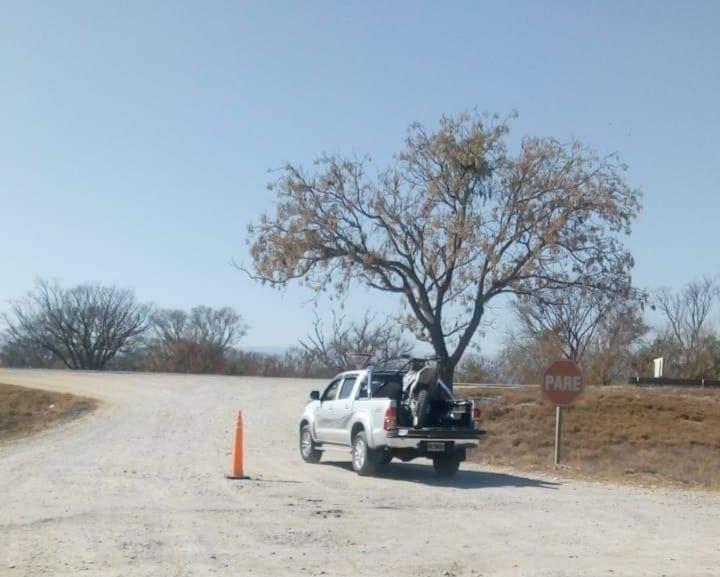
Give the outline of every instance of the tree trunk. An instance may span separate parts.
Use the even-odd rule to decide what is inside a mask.
[[[438,362],[438,366],[439,376],[440,380],[445,384],[452,390],[453,388],[453,381],[455,369],[455,366],[449,358],[441,358]]]

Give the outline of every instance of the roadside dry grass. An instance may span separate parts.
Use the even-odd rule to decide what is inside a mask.
[[[0,442],[32,434],[49,426],[76,418],[96,408],[97,404],[95,400],[77,396],[3,384],[0,384]]]
[[[560,474],[590,479],[616,481],[646,485],[665,485],[720,490],[720,390],[704,389],[655,389],[631,387],[589,387],[574,405],[564,410],[563,457]],[[511,389],[475,387],[463,389],[462,396],[479,399],[484,413],[483,426],[488,432],[486,439],[470,458],[477,462],[508,466],[526,470],[555,471],[553,463],[555,414],[553,405],[541,399],[538,387]]]

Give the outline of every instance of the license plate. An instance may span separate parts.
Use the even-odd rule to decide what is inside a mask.
[[[430,452],[445,452],[445,443],[441,442],[428,442],[427,445],[427,450]]]

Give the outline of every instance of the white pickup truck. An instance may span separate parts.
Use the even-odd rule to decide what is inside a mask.
[[[472,401],[456,401],[448,388],[443,385],[445,398],[445,415],[428,426],[419,428],[403,415],[403,371],[375,370],[369,369],[343,372],[332,379],[323,392],[312,391],[299,423],[299,441],[301,457],[308,463],[319,463],[323,452],[329,449],[351,450],[353,469],[360,475],[371,475],[394,458],[407,461],[420,457],[431,458],[437,473],[442,476],[452,476],[457,472],[460,462],[465,461],[467,449],[476,447],[483,433],[475,427],[480,417],[480,411]]]

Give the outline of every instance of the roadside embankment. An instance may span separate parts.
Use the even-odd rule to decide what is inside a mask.
[[[95,400],[70,394],[54,392],[4,384],[0,383],[0,442],[32,434],[46,428],[81,416],[97,407]]]
[[[590,386],[576,403],[564,409],[561,475],[596,480],[607,480],[648,485],[664,485],[720,490],[720,389],[702,389],[615,387]],[[552,405],[541,398],[538,387],[509,388],[481,387],[463,387],[462,396],[479,399],[484,413],[483,426],[488,432],[487,440],[471,457],[477,462],[505,466],[528,471],[553,471],[555,413]]]

